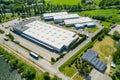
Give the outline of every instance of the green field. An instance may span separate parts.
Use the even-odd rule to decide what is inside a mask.
[[[58,4],[62,4],[71,5],[76,5],[81,2],[79,1],[81,0],[46,0],[46,3],[56,4],[54,5]]]
[[[108,57],[112,55],[116,50],[115,46],[114,45],[115,41],[110,37],[109,36],[105,36],[105,38],[101,41],[97,41],[94,45],[92,49],[99,53],[99,55],[100,59],[106,62],[108,61]]]
[[[98,15],[111,16],[115,16],[113,17],[118,16],[120,17],[120,13],[119,15],[120,10],[114,9],[105,9],[107,10],[101,9],[97,9],[99,10],[94,10],[86,11],[78,12],[79,15],[86,16],[84,15],[88,16],[86,15],[91,16]]]
[[[81,16],[86,16],[90,17],[97,16],[102,16],[109,17],[111,18],[107,20],[112,22],[113,21],[117,22],[115,23],[120,23],[120,10],[116,9],[110,9],[102,10],[104,9],[99,9],[97,10],[91,10],[87,11],[75,12],[76,13],[80,15]]]

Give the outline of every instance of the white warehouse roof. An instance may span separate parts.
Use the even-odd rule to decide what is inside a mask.
[[[86,25],[83,23],[81,24],[76,24],[74,25],[76,28],[83,27]]]
[[[77,18],[81,17],[77,14],[63,14],[65,15],[61,15],[53,16],[53,18],[54,20],[59,19],[69,19],[73,18]]]
[[[72,42],[78,38],[79,37],[74,35],[77,35],[73,32],[59,28],[52,25],[47,24],[43,22],[36,20],[34,21],[29,23],[24,26],[30,27],[22,33],[26,34],[27,34],[27,35],[32,37],[40,41],[53,47],[57,49],[61,49],[63,46],[68,47]]]
[[[80,28],[84,28],[85,26],[88,27],[95,27],[96,24],[92,22],[87,22],[89,23],[82,23],[74,24],[74,27],[78,29]]]
[[[71,25],[81,23],[93,22],[91,21],[93,20],[87,17],[79,17],[81,18],[73,19],[64,20],[65,25]]]
[[[52,17],[57,15],[61,15],[68,14],[67,12],[57,12],[55,13],[47,13],[43,14],[43,17]]]
[[[90,25],[94,25],[96,24],[92,22],[90,23],[91,22],[85,24],[89,26]]]

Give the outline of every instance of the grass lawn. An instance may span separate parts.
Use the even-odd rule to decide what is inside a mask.
[[[102,16],[111,17],[109,21],[113,21],[117,23],[120,23],[120,10],[116,9],[104,9],[106,10],[102,9],[98,9],[96,10],[91,10],[87,11],[75,12],[76,13],[82,16],[86,16],[90,17],[98,15],[98,16]]]
[[[68,67],[67,65],[64,69],[64,72],[63,73],[68,76],[71,77],[78,71],[73,67]]]
[[[91,32],[89,33],[93,33],[96,32],[99,28],[96,26],[97,27],[89,28],[85,28],[85,30]]]
[[[81,0],[46,0],[46,3],[56,4],[54,5],[58,4],[62,4],[71,5],[76,5],[81,2],[79,1]]]
[[[100,59],[106,62],[109,60],[107,58],[113,54],[116,50],[116,48],[114,46],[115,41],[110,37],[109,36],[105,36],[103,40],[101,41],[97,41],[94,45],[92,49],[99,53],[99,55]]]
[[[106,22],[102,21],[101,24],[106,27],[111,27],[113,24],[114,23]]]
[[[78,14],[84,16],[86,15],[91,16],[98,15],[111,16],[115,16],[113,17],[118,16],[120,17],[120,13],[119,15],[120,10],[114,9],[105,9],[107,10],[102,9],[99,9],[95,10],[85,11],[77,12]]]
[[[43,73],[43,72],[37,69],[36,70],[36,75],[34,80],[40,80],[41,76]]]
[[[83,80],[83,76],[82,78],[78,73],[73,77],[73,80]]]

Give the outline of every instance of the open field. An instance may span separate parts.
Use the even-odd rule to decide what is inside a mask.
[[[86,16],[91,16],[98,15],[111,16],[118,17],[116,16],[120,17],[120,13],[119,15],[120,10],[114,9],[105,9],[107,10],[101,9],[96,9],[98,10],[94,10],[86,11],[78,12],[79,15]]]
[[[79,1],[81,0],[46,0],[46,3],[50,3],[56,5],[57,4],[61,5],[60,4],[72,5],[76,5],[81,2]]]
[[[103,40],[99,42],[98,40],[94,45],[92,49],[99,53],[99,55],[100,59],[106,62],[108,61],[108,57],[112,55],[116,50],[116,48],[114,46],[114,42],[115,42],[111,37],[107,36],[105,36]]]
[[[81,16],[86,16],[90,17],[97,16],[104,16],[108,18],[110,19],[106,19],[111,22],[113,21],[117,23],[120,23],[120,19],[119,21],[120,15],[120,10],[116,9],[104,9],[106,10],[102,9],[98,9],[96,10],[84,11],[78,12],[74,12],[80,15]]]

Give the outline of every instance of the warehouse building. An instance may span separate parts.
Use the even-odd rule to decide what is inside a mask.
[[[76,35],[76,33],[66,30],[59,28],[49,24],[47,24],[43,22],[42,22],[38,19],[33,18],[29,20],[21,25],[18,26],[18,25],[14,27],[14,32],[15,32],[24,37],[28,39],[33,42],[38,43],[36,44],[41,45],[48,49],[59,53],[65,50],[69,49],[70,45],[78,39],[78,35]]]
[[[90,23],[84,23],[78,24],[74,24],[74,27],[77,29],[82,29],[86,27],[89,28],[95,27],[97,25],[95,23],[91,22],[92,23],[88,22]]]
[[[83,23],[93,22],[92,19],[91,19],[87,17],[79,17],[81,18],[73,19],[64,20],[64,24],[67,26],[74,26],[74,24],[78,24]]]
[[[82,24],[74,24],[74,27],[77,29],[81,29],[85,28],[85,24],[84,23]]]
[[[86,24],[88,28],[95,27],[96,25],[96,24],[92,22],[90,23],[91,22],[87,23]]]
[[[65,21],[63,20],[71,19],[75,19],[81,17],[77,14],[63,14],[65,15],[61,15],[53,16],[53,18],[55,23],[60,23]]]
[[[43,16],[44,20],[48,21],[53,20],[53,16],[62,15],[69,14],[66,12],[57,12],[55,13],[47,13],[43,14]]]

